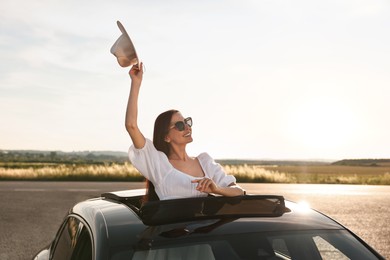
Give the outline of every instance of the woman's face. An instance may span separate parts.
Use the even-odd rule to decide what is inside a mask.
[[[178,112],[173,114],[171,120],[167,136],[166,137],[166,141],[170,143],[183,144],[189,143],[193,141],[192,136],[192,129],[190,125],[192,125],[192,119],[190,123],[188,119],[186,120],[180,112]],[[181,129],[175,125],[177,122],[183,122],[184,128]]]

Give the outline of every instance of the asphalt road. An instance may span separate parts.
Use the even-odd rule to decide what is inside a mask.
[[[118,182],[112,183],[90,182],[0,182],[0,260],[31,259],[34,254],[52,240],[65,214],[69,208],[79,201],[98,196],[103,192],[129,189],[142,188],[144,183],[130,183]],[[386,258],[390,259],[390,228],[388,224],[390,213],[390,186],[333,185],[275,184],[241,184],[249,193],[282,195],[287,199],[295,201],[306,201],[314,208],[336,219],[365,240]]]

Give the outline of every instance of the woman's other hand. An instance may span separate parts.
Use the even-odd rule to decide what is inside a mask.
[[[221,187],[217,185],[214,181],[208,178],[205,178],[201,179],[197,179],[190,181],[193,183],[198,183],[196,189],[201,192],[208,193],[212,193],[224,196],[229,196],[227,197],[236,196],[240,196],[245,195],[245,192],[241,187],[234,183],[232,183],[227,187]]]
[[[213,180],[212,180],[208,178],[204,178],[202,179],[197,179],[190,181],[193,183],[198,183],[197,187],[196,188],[198,191],[206,193],[214,193],[218,194],[218,187]]]

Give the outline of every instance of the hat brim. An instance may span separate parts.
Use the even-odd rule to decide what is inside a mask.
[[[122,34],[117,40],[114,44],[111,49],[111,53],[118,58],[117,59],[117,60],[120,66],[125,67],[126,67],[138,64],[139,62],[138,56],[133,43],[130,38],[123,25],[118,21],[117,20],[117,25],[122,33]]]

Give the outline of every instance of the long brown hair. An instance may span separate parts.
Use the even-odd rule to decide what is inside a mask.
[[[163,152],[168,157],[170,149],[169,143],[165,141],[166,136],[168,133],[170,124],[173,114],[180,112],[174,109],[172,109],[162,113],[156,118],[154,126],[153,141],[155,148],[159,151]],[[155,191],[155,187],[151,181],[147,179],[146,182],[146,186],[147,192],[143,202],[159,200],[159,198]]]

